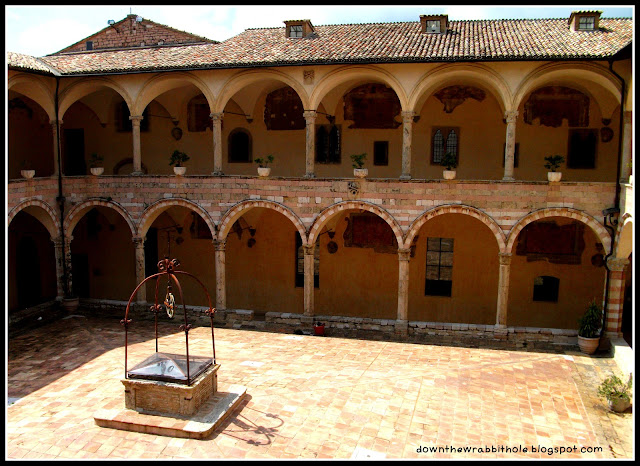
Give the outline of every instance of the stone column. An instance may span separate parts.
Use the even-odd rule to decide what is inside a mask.
[[[72,280],[72,262],[71,247],[71,243],[73,236],[69,235],[64,238],[64,258],[66,269],[67,274],[66,279],[66,288],[70,296],[74,295]],[[63,275],[62,279],[63,293],[64,295],[64,281],[65,279]],[[61,265],[61,274],[63,274],[62,263]]]
[[[411,168],[412,146],[412,128],[414,115],[415,115],[413,111],[402,111],[403,125],[402,155],[402,171],[400,179],[406,180],[411,179]]]
[[[317,112],[314,110],[308,110],[303,113],[306,123],[306,169],[305,178],[315,178],[315,123],[317,116]]]
[[[54,244],[55,264],[56,274],[57,291],[57,295],[56,300],[61,301],[64,297],[64,290],[65,286],[64,281],[65,280],[63,266],[63,239],[60,237],[51,238],[51,240]]]
[[[140,128],[140,124],[143,118],[143,115],[132,115],[128,117],[132,123],[133,154],[133,170],[132,175],[142,175],[141,149]]]
[[[505,253],[499,253],[499,270],[498,293],[497,303],[496,326],[498,328],[506,328],[508,298],[509,284],[510,266],[512,255]]]
[[[398,248],[399,271],[398,280],[398,302],[397,317],[395,329],[395,333],[398,334],[407,335],[408,331],[408,302],[409,280],[409,272],[410,250],[409,248]]]
[[[623,130],[621,143],[622,147],[621,165],[620,169],[621,177],[620,182],[625,184],[629,182],[629,177],[631,174],[631,168],[630,168],[632,149],[632,111],[625,111],[623,114]]]
[[[607,264],[609,271],[609,280],[608,297],[605,327],[606,333],[616,336],[621,336],[622,313],[623,309],[625,285],[624,270],[630,262],[627,258],[616,258],[612,257],[607,260]]]
[[[52,177],[57,177],[59,172],[58,169],[58,156],[60,148],[59,140],[58,135],[58,122],[61,127],[64,121],[60,120],[50,120],[51,125],[53,134],[53,168],[54,166],[53,173]]]
[[[314,316],[314,273],[315,249],[315,245],[303,245],[304,255],[304,316]]]
[[[222,241],[214,240],[215,254],[215,263],[216,285],[216,310],[222,310],[226,309],[226,293],[225,270],[225,254],[226,240]]]
[[[514,168],[515,143],[516,137],[516,122],[518,114],[518,111],[507,111],[505,114],[507,125],[506,133],[505,156],[505,164],[503,180],[514,180],[513,172]]]
[[[135,266],[136,286],[145,279],[145,263],[144,240],[142,237],[134,236],[132,239],[135,249]],[[146,286],[143,286],[138,290],[136,298],[136,303],[146,303]]]
[[[213,135],[214,169],[212,174],[218,176],[223,174],[222,167],[222,129],[221,131],[222,123],[223,113],[211,113],[210,116],[213,122]]]

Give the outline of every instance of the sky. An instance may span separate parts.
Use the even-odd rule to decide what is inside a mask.
[[[131,13],[136,14],[152,21],[218,41],[223,41],[249,28],[274,27],[284,27],[284,20],[310,19],[313,25],[418,21],[421,14],[448,14],[450,20],[546,18],[569,18],[572,11],[587,10],[603,10],[602,17],[634,17],[633,5],[599,6],[595,5],[559,6],[509,6],[461,5],[457,6],[413,5],[404,6],[328,5],[265,5],[156,6],[152,5],[94,6],[5,5],[5,51],[17,52],[38,57],[56,52],[108,26],[108,20],[119,21]]]

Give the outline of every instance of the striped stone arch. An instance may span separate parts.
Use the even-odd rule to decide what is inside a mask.
[[[348,210],[364,210],[377,215],[383,219],[392,229],[397,241],[398,247],[402,247],[403,243],[403,233],[401,227],[395,218],[384,209],[378,205],[364,201],[343,201],[332,205],[323,210],[314,222],[310,230],[307,244],[312,245],[314,244],[321,230],[331,218],[335,215]]]
[[[20,211],[24,211],[34,217],[42,223],[48,231],[53,239],[60,236],[60,223],[57,212],[47,203],[38,199],[27,199],[16,206],[9,212],[7,225],[10,225],[13,219]]]
[[[287,207],[274,201],[266,200],[246,200],[238,203],[228,210],[221,218],[219,230],[217,237],[219,241],[224,241],[229,233],[235,221],[243,215],[247,211],[253,208],[265,208],[274,210],[280,213],[286,217],[292,222],[302,238],[303,244],[306,244],[307,235],[306,234],[306,229],[303,223],[297,215]]]
[[[565,217],[580,221],[590,227],[602,244],[606,255],[611,251],[611,238],[608,232],[603,225],[590,215],[575,209],[563,207],[565,208],[547,208],[538,210],[530,213],[518,221],[510,230],[507,239],[506,253],[512,253],[513,251],[515,242],[519,234],[528,224],[541,219],[551,217]]]
[[[626,213],[619,219],[615,242],[615,257],[620,258],[627,258],[633,252],[633,217],[630,213]]]
[[[457,214],[466,215],[477,219],[486,225],[492,232],[497,242],[500,253],[505,252],[507,243],[505,234],[495,220],[490,216],[484,212],[474,207],[466,205],[456,204],[454,205],[443,205],[427,210],[413,221],[405,237],[404,244],[404,248],[409,248],[414,240],[419,231],[424,224],[431,219],[437,216],[445,214]]]
[[[216,238],[216,226],[208,211],[201,206],[194,202],[183,198],[170,198],[160,200],[155,202],[145,209],[140,218],[137,230],[138,236],[144,238],[149,229],[155,220],[166,210],[174,206],[184,207],[197,213],[202,217],[209,228],[212,238]]]
[[[66,237],[70,237],[76,225],[89,210],[95,207],[104,207],[112,209],[119,213],[123,218],[129,227],[133,237],[136,233],[135,225],[127,210],[115,201],[108,201],[100,199],[87,199],[87,200],[74,206],[67,214],[63,224],[65,235]]]

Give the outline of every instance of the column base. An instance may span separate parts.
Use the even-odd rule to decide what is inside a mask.
[[[311,179],[316,178],[316,177],[315,173],[306,173],[304,176],[304,178]]]
[[[135,171],[133,172],[132,172],[130,176],[140,176],[144,175],[144,172],[140,171]]]
[[[408,334],[408,321],[406,320],[396,320],[394,331],[395,335],[407,336]]]
[[[409,174],[403,174],[398,178],[401,180],[409,180],[411,179],[411,175]]]
[[[225,174],[221,171],[213,171],[211,174],[211,175],[216,176],[222,176]]]
[[[515,178],[513,177],[504,177],[503,176],[502,181],[515,181]]]

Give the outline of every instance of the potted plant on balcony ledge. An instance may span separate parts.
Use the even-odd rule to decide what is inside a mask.
[[[627,383],[626,384],[619,378],[615,374],[610,377],[606,378],[598,388],[598,395],[608,401],[609,407],[612,411],[620,413],[626,411],[629,407],[631,405],[630,398],[632,386],[632,375],[630,375]]]
[[[352,161],[352,166],[354,169],[354,176],[360,178],[365,178],[368,174],[368,169],[364,168],[364,162],[366,159],[367,153],[363,153],[361,154],[352,154],[350,157]]]
[[[565,160],[564,156],[558,155],[553,155],[543,158],[547,163],[543,166],[548,169],[551,170],[548,174],[548,182],[560,182],[562,175],[562,173],[556,171]]]
[[[96,153],[92,153],[89,161],[90,171],[92,175],[97,176],[101,175],[104,171],[104,167],[102,166],[102,162],[104,158]]]
[[[170,165],[173,166],[174,173],[179,176],[183,176],[186,172],[186,168],[182,164],[188,161],[191,158],[185,153],[175,150],[170,157]]]
[[[578,340],[578,344],[582,352],[589,354],[593,354],[597,350],[600,340],[598,335],[602,324],[602,312],[600,308],[596,303],[594,299],[589,305],[583,316],[579,319]]]
[[[447,180],[455,179],[456,175],[456,170],[458,162],[455,153],[451,152],[447,152],[442,159],[440,164],[445,168],[443,171],[443,178]]]
[[[21,176],[25,178],[26,179],[30,179],[34,177],[35,175],[35,169],[31,169],[29,163],[28,165],[26,161],[23,161],[22,164],[21,172]]]
[[[264,158],[257,158],[253,161],[258,164],[257,172],[260,177],[269,177],[271,169],[268,164],[274,162],[274,156],[270,154]]]

